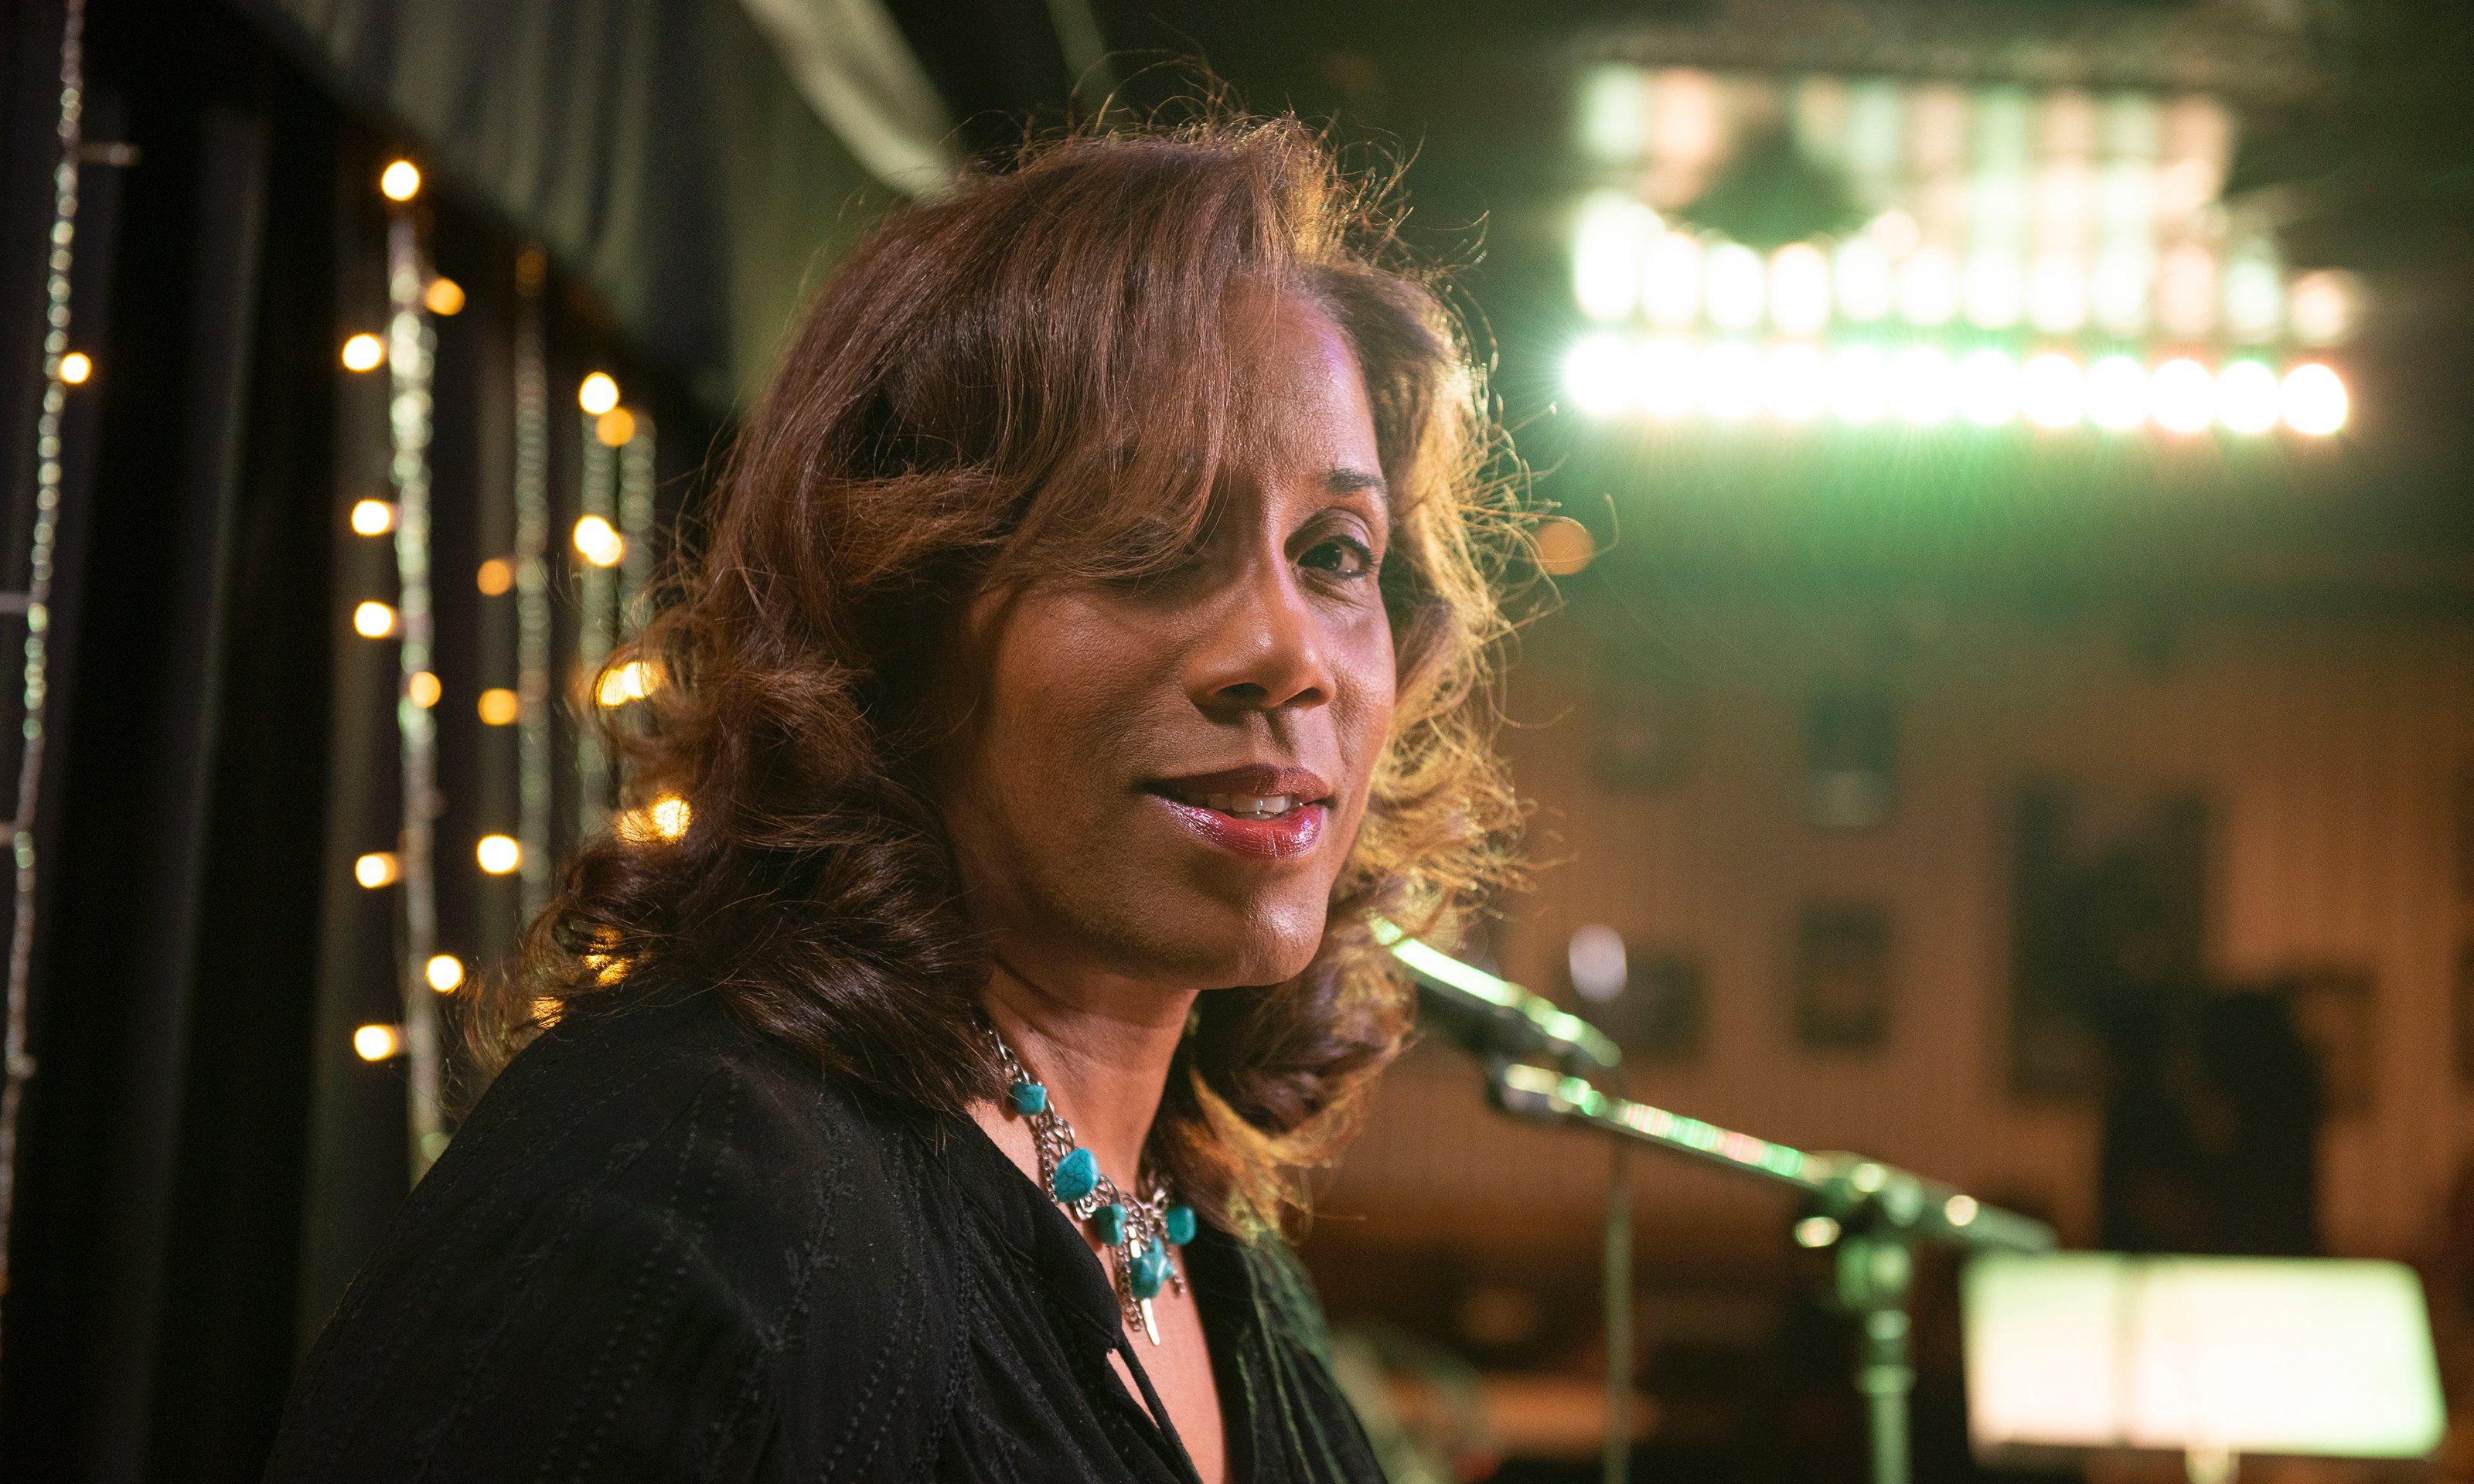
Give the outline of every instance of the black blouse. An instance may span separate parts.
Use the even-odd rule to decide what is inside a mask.
[[[1069,1219],[975,1124],[898,1105],[858,1089],[728,1017],[710,996],[630,997],[568,1018],[525,1049],[500,1076],[407,1202],[383,1247],[354,1281],[306,1359],[266,1475],[270,1481],[596,1481],[955,1480],[1192,1481],[1195,1471],[1158,1407],[1102,1266]],[[1382,1478],[1363,1432],[1331,1377],[1320,1308],[1295,1257],[1274,1239],[1243,1241],[1206,1224],[1185,1252],[1223,1401],[1231,1484],[1315,1484]],[[1107,1359],[1121,1350],[1142,1391],[1130,1393]]]

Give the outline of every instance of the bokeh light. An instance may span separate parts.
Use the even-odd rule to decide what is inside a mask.
[[[2292,369],[2284,378],[2281,397],[2284,419],[2289,427],[2307,436],[2327,436],[2343,428],[2349,415],[2349,395],[2341,377],[2324,364],[2309,363]]]
[[[2099,358],[2088,368],[2085,382],[2085,411],[2090,421],[2109,431],[2126,431],[2140,426],[2148,416],[2148,379],[2146,368],[2131,356],[2117,354]]]
[[[389,200],[400,203],[412,200],[419,192],[422,182],[422,175],[418,168],[408,159],[398,158],[384,167],[379,181],[380,192]]]
[[[597,417],[617,406],[620,400],[618,388],[614,378],[604,372],[594,371],[583,378],[578,388],[578,404],[585,413]]]
[[[2244,360],[2231,363],[2219,371],[2215,383],[2217,419],[2228,430],[2244,434],[2261,434],[2275,427],[2280,415],[2279,383],[2275,372],[2264,363]]]
[[[2162,428],[2180,433],[2195,433],[2209,428],[2216,419],[2216,381],[2204,366],[2188,357],[2176,357],[2157,366],[2149,380],[2149,402],[2153,418]]]
[[[521,860],[521,850],[518,841],[502,833],[482,835],[476,843],[476,859],[481,871],[491,874],[506,874],[517,870]]]
[[[385,535],[394,529],[396,514],[395,506],[390,502],[373,498],[366,498],[355,502],[350,513],[351,527],[357,534],[370,537]]]
[[[572,542],[575,549],[587,562],[599,566],[615,565],[623,556],[624,540],[604,516],[590,514],[578,519],[573,530]]]
[[[1956,370],[1958,411],[1968,421],[1982,427],[1998,426],[2015,419],[2020,410],[2020,367],[2007,352],[1988,347],[1971,351],[1959,361]]]
[[[353,1033],[352,1043],[355,1053],[364,1061],[377,1063],[393,1057],[400,1049],[401,1040],[400,1031],[393,1025],[373,1023],[360,1026]]]
[[[2060,429],[2077,425],[2085,411],[2084,372],[2077,362],[2066,354],[2049,351],[2032,356],[2021,369],[2019,389],[2021,413],[2030,422],[2045,429]]]
[[[341,362],[348,371],[360,373],[372,371],[383,364],[385,357],[384,344],[374,334],[363,332],[348,337],[341,349]]]
[[[358,604],[354,610],[353,624],[356,633],[367,638],[382,638],[394,634],[396,623],[396,610],[387,603],[368,599]]]

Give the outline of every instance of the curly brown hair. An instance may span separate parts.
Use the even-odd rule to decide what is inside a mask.
[[[1154,1167],[1208,1214],[1239,1231],[1278,1225],[1305,1209],[1305,1172],[1337,1150],[1377,1072],[1401,1047],[1414,1000],[1370,935],[1374,913],[1419,932],[1444,930],[1515,874],[1518,808],[1494,752],[1496,645],[1509,632],[1501,582],[1527,537],[1516,472],[1465,331],[1432,271],[1410,264],[1398,242],[1397,175],[1353,171],[1296,118],[1226,118],[1086,131],[1040,144],[884,217],[828,275],[720,474],[696,546],[667,564],[656,611],[609,663],[643,662],[652,693],[605,729],[638,806],[667,795],[686,802],[684,830],[643,828],[640,812],[581,848],[508,969],[480,983],[467,1039],[486,1075],[569,1003],[622,980],[677,983],[717,995],[742,1019],[868,1088],[954,1114],[999,1092],[1002,1081],[971,1015],[991,963],[966,920],[934,786],[958,611],[982,586],[1127,577],[1165,569],[1202,527],[1216,467],[1238,437],[1225,305],[1233,288],[1268,284],[1309,297],[1353,343],[1366,382],[1396,533],[1381,577],[1398,665],[1394,723],[1317,956],[1293,981],[1203,993],[1153,1129]]]

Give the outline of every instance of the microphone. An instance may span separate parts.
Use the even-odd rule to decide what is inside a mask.
[[[1405,933],[1386,919],[1374,916],[1369,922],[1377,943],[1388,949],[1419,987],[1421,1016],[1472,1056],[1491,1063],[1546,1057],[1569,1074],[1613,1070],[1620,1065],[1620,1051],[1613,1041],[1585,1020],[1555,1006],[1551,1001],[1448,955]]]

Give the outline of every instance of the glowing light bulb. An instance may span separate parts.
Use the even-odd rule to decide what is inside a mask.
[[[2059,352],[2044,352],[2030,358],[2020,370],[2020,408],[2027,421],[2046,429],[2063,429],[2077,424],[2085,410],[2084,373],[2076,361]]]
[[[513,588],[516,575],[514,564],[504,558],[492,558],[481,562],[476,571],[476,586],[481,593],[487,596],[502,596]]]
[[[1973,424],[1991,428],[2010,421],[2019,415],[2021,399],[2020,368],[2011,356],[1996,348],[1979,348],[1963,357],[1956,368],[1957,398],[1960,414]]]
[[[396,1026],[373,1023],[360,1026],[353,1032],[352,1043],[355,1053],[365,1061],[373,1063],[382,1062],[396,1055],[400,1047],[400,1035]]]
[[[1830,405],[1834,418],[1853,426],[1878,421],[1889,409],[1890,362],[1885,353],[1874,347],[1858,345],[1840,349],[1831,357]]]
[[[427,981],[433,990],[441,993],[450,993],[462,985],[465,979],[465,969],[461,960],[451,954],[441,953],[434,955],[428,960],[425,970]]]
[[[2101,357],[2088,368],[2085,383],[2085,406],[2087,418],[2098,426],[2112,431],[2127,431],[2141,425],[2148,417],[2149,401],[2148,376],[2145,366],[2125,354]]]
[[[604,372],[594,371],[583,378],[578,390],[578,404],[585,413],[597,417],[611,410],[619,403],[619,390],[614,378]]]
[[[61,381],[69,385],[81,385],[86,382],[92,374],[93,365],[91,359],[84,351],[69,351],[61,358],[59,372]]]
[[[633,414],[624,407],[617,407],[599,415],[595,420],[594,431],[596,439],[606,446],[618,447],[625,445],[635,437],[637,422]]]
[[[1739,343],[1727,343],[1711,347],[1701,361],[1701,407],[1708,416],[1724,422],[1748,419],[1758,411],[1761,401],[1761,357],[1753,347]]]
[[[1953,368],[1948,353],[1935,347],[1918,346],[1901,352],[1892,364],[1893,399],[1900,417],[1914,426],[1932,426],[1949,420],[1957,410],[1957,391]]]
[[[1781,346],[1770,352],[1764,373],[1766,398],[1771,416],[1789,424],[1808,422],[1822,415],[1830,401],[1830,367],[1824,353],[1809,345]]]
[[[393,634],[396,625],[396,611],[389,604],[369,599],[357,605],[353,616],[353,625],[356,633],[365,637],[381,638]]]
[[[418,671],[406,679],[406,695],[416,706],[425,709],[436,706],[443,693],[443,687],[439,677],[431,671]]]
[[[508,835],[494,833],[480,837],[476,844],[476,859],[481,871],[491,874],[506,874],[516,870],[521,862],[521,845]]]
[[[467,297],[460,285],[450,278],[443,276],[433,277],[424,290],[424,302],[429,312],[440,317],[453,317],[465,307]]]
[[[2350,408],[2348,392],[2340,376],[2324,364],[2311,363],[2293,368],[2285,377],[2282,387],[2283,415],[2288,427],[2307,436],[2327,436],[2340,430],[2346,422]]]
[[[367,497],[354,503],[350,514],[351,528],[358,535],[373,537],[386,534],[394,528],[397,511],[391,502]]]
[[[2216,419],[2216,380],[2201,363],[2187,357],[2176,357],[2157,367],[2149,379],[2149,397],[2152,415],[2158,425],[2174,432],[2195,433],[2207,429]]]
[[[385,349],[382,342],[374,334],[363,332],[349,337],[341,349],[341,362],[347,370],[355,372],[365,372],[376,369],[385,362]]]
[[[614,565],[622,559],[624,546],[623,539],[603,515],[592,515],[581,517],[574,527],[572,540],[576,551],[588,562],[600,566]]]
[[[480,720],[487,726],[503,726],[512,724],[518,720],[521,709],[520,698],[515,690],[505,687],[490,687],[481,691],[475,703]]]
[[[382,194],[389,200],[400,203],[412,200],[419,192],[422,182],[421,171],[408,159],[399,158],[388,164],[381,173],[379,186]]]
[[[1632,351],[1627,342],[1616,333],[1602,331],[1583,337],[1566,354],[1564,365],[1564,380],[1566,391],[1581,410],[1594,417],[1608,417],[1621,410],[1629,395]]]
[[[2224,367],[2216,377],[2216,417],[2228,431],[2244,434],[2260,434],[2273,429],[2279,418],[2279,384],[2274,371],[2258,361],[2237,361]]]
[[[376,890],[392,884],[399,878],[400,869],[397,856],[392,852],[371,852],[359,855],[354,864],[354,878],[361,887]]]

